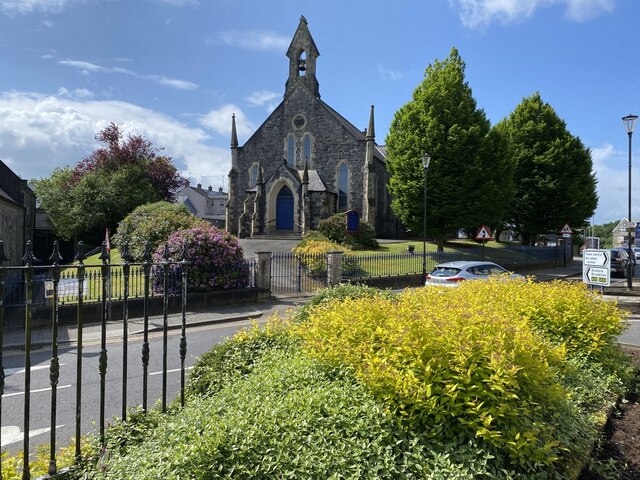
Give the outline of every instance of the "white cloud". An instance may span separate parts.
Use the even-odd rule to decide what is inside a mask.
[[[385,68],[383,64],[379,63],[377,66],[378,71],[382,80],[387,80],[396,81],[405,78],[406,74],[402,72],[392,70]]]
[[[58,96],[62,97],[71,98],[91,98],[95,96],[94,93],[86,89],[75,89],[71,91],[63,87],[58,89]]]
[[[610,12],[614,5],[614,0],[450,0],[450,4],[459,10],[462,23],[469,28],[475,28],[485,26],[496,20],[505,23],[513,22],[531,17],[536,9],[544,7],[558,5],[566,7],[566,17],[573,21],[585,21],[604,12]]]
[[[244,99],[250,104],[248,105],[259,107],[265,106],[268,112],[273,111],[277,106],[282,98],[282,94],[280,93],[267,90],[259,90],[252,93]]]
[[[60,60],[57,64],[78,69],[84,75],[88,75],[92,73],[100,73],[111,74],[111,73],[128,75],[137,78],[154,82],[159,85],[181,90],[193,90],[198,88],[197,84],[184,80],[168,78],[162,75],[151,74],[149,75],[140,74],[128,69],[120,67],[104,67],[90,62],[74,60]]]
[[[628,152],[615,149],[611,144],[604,144],[603,146],[591,148],[594,172],[598,181],[597,188],[599,199],[598,206],[594,220],[595,224],[602,224],[627,217],[628,213]],[[636,199],[632,204],[632,218],[640,218],[640,183],[638,175],[639,169],[635,168],[632,172],[632,199]]]
[[[0,11],[11,14],[15,13],[26,14],[37,12],[59,13],[68,6],[79,3],[83,3],[83,0],[0,0]]]
[[[270,51],[274,51],[281,52],[287,49],[291,40],[288,37],[282,36],[274,32],[266,31],[249,31],[231,30],[229,31],[220,32],[214,37],[209,38],[207,43],[214,45],[220,44],[244,48],[249,50]]]
[[[173,79],[165,77],[161,75],[149,75],[147,76],[143,76],[143,78],[147,78],[155,82],[160,85],[170,87],[175,89],[184,90],[193,90],[199,88],[196,84],[191,82],[177,79]]]
[[[579,22],[585,21],[598,15],[602,12],[606,12],[608,13],[612,11],[614,6],[614,0],[565,0],[567,7],[567,17],[572,20]]]
[[[56,167],[73,166],[96,148],[95,134],[112,122],[120,124],[125,134],[140,134],[159,147],[164,147],[164,153],[172,157],[177,168],[187,177],[198,178],[210,176],[217,178],[228,175],[230,156],[228,148],[219,148],[209,145],[210,138],[201,128],[192,128],[164,115],[129,103],[116,101],[90,101],[68,98],[65,89],[62,95],[50,96],[21,92],[10,92],[0,93],[0,157],[20,176],[26,179],[47,177]]]
[[[40,23],[42,23],[42,25],[48,28],[52,28],[56,25],[55,24],[53,21],[49,20],[44,20]]]
[[[231,129],[232,115],[235,114],[236,118],[236,127],[238,136],[246,138],[254,132],[255,128],[251,121],[245,115],[239,107],[233,104],[227,104],[216,110],[212,110],[201,118],[199,122],[202,126],[212,130],[221,135],[226,135],[229,139],[231,135]]]
[[[74,60],[62,60],[58,61],[58,65],[68,66],[80,70],[82,74],[97,73],[118,73],[131,75],[135,75],[135,73],[129,70],[119,67],[109,68],[98,65],[90,62]]]

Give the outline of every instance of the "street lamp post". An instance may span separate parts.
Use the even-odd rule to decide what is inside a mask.
[[[426,199],[427,185],[426,181],[427,179],[427,172],[430,162],[431,158],[429,154],[425,154],[421,159],[424,171],[423,192],[424,193],[423,198],[423,255],[422,278],[422,285],[426,282],[427,271],[426,266],[426,211],[427,203]]]
[[[631,223],[631,188],[632,184],[631,180],[632,156],[632,136],[638,117],[639,116],[630,114],[622,118],[623,123],[628,135],[628,218],[629,226]],[[633,253],[631,242],[632,234],[630,226],[628,229],[628,252],[629,258],[627,264],[627,287],[630,291],[632,288],[632,264],[631,260]]]

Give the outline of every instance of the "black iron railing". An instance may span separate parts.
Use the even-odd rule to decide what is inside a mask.
[[[100,442],[105,445],[105,404],[107,396],[107,372],[110,362],[107,346],[107,325],[111,319],[114,304],[122,307],[122,419],[126,419],[128,403],[127,397],[129,318],[129,307],[131,299],[143,299],[143,325],[141,353],[142,373],[142,410],[147,412],[149,400],[148,384],[150,352],[149,335],[149,318],[152,297],[162,298],[162,373],[161,411],[167,410],[168,329],[169,297],[181,297],[181,333],[179,346],[180,368],[180,404],[184,406],[185,374],[185,361],[187,353],[186,324],[187,290],[191,268],[184,248],[179,260],[170,260],[166,247],[160,261],[153,262],[148,244],[142,262],[132,262],[127,244],[121,250],[122,263],[111,265],[109,253],[104,243],[100,255],[101,265],[86,266],[82,242],[78,243],[73,265],[62,265],[57,241],[48,266],[36,265],[31,242],[27,244],[22,266],[4,266],[7,260],[0,240],[0,419],[2,414],[2,398],[5,388],[4,346],[7,307],[24,309],[23,322],[18,328],[24,331],[24,396],[22,430],[23,479],[31,478],[29,463],[30,451],[31,392],[32,342],[32,319],[35,309],[50,308],[51,342],[51,357],[49,361],[50,404],[49,476],[57,475],[58,471],[56,455],[56,432],[60,370],[58,329],[60,324],[60,307],[75,308],[76,341],[74,347],[76,356],[75,369],[75,458],[80,461],[83,411],[83,358],[85,321],[94,319],[85,318],[85,302],[100,303],[100,348],[98,356],[99,390],[98,426]],[[254,262],[245,262],[240,268],[243,274],[254,268]],[[250,271],[246,286],[253,286],[256,272]],[[216,272],[208,271],[196,276],[200,279]]]

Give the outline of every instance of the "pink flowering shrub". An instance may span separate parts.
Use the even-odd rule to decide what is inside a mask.
[[[174,262],[180,261],[183,247],[186,241],[186,259],[188,263],[188,290],[194,291],[218,290],[244,288],[250,286],[250,272],[248,264],[244,261],[243,252],[238,243],[237,238],[226,231],[213,227],[197,227],[189,229],[176,231],[169,236],[167,243],[169,254],[169,261]],[[164,244],[157,249],[153,255],[154,262],[162,263],[163,259]],[[171,267],[179,285],[181,281],[181,265],[172,263]],[[162,276],[162,266],[157,266],[156,279]]]

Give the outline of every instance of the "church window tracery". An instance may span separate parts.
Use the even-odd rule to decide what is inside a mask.
[[[337,181],[338,193],[337,210],[340,212],[348,210],[349,199],[348,188],[349,169],[346,163],[342,163],[338,169]]]
[[[287,156],[286,154],[287,161],[287,165],[291,167],[295,166],[295,140],[293,136],[289,136],[287,140]]]
[[[303,156],[306,161],[309,168],[311,167],[311,163],[312,157],[311,155],[312,151],[312,139],[310,134],[306,134],[303,139]]]
[[[256,186],[257,182],[258,166],[259,165],[255,164],[250,168],[249,175],[249,187],[253,187]]]

